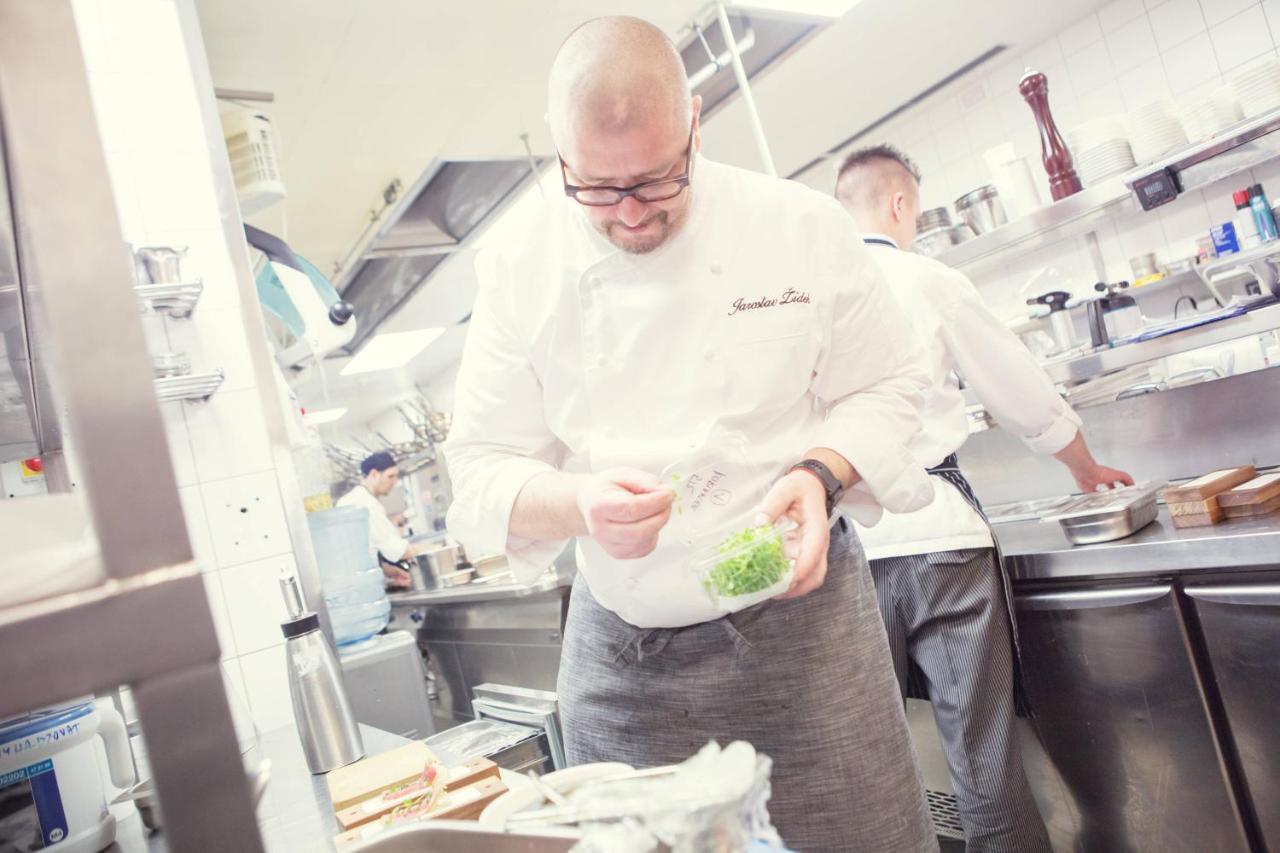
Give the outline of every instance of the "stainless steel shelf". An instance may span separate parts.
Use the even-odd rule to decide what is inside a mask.
[[[1184,352],[1274,330],[1280,328],[1280,305],[1272,305],[1243,315],[1222,320],[1199,327],[1173,333],[1154,339],[1101,350],[1062,361],[1043,364],[1045,371],[1055,382],[1078,382],[1128,367]]]
[[[1142,212],[1121,177],[1115,177],[1010,222],[992,231],[950,248],[936,256],[937,260],[951,267],[960,268],[997,257],[1013,257],[1093,230],[1104,221]]]
[[[92,587],[0,610],[0,647],[12,652],[0,655],[0,684],[21,685],[22,690],[0,690],[0,719],[75,696],[110,690],[118,686],[180,671],[186,666],[218,662],[220,652],[198,566],[190,562],[101,583]]]
[[[225,380],[223,370],[219,369],[211,373],[176,376],[160,378],[155,380],[156,394],[159,399],[166,402],[180,400],[199,402],[207,401],[217,390]]]
[[[189,282],[182,282],[136,285],[135,290],[144,309],[167,314],[173,318],[182,319],[191,315],[202,293],[204,283],[199,279]]]

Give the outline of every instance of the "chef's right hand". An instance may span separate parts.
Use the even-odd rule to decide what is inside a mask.
[[[634,469],[616,468],[591,475],[584,480],[577,493],[577,505],[589,534],[610,556],[620,559],[636,559],[648,555],[656,547],[659,533],[670,517],[675,493],[652,474]]]

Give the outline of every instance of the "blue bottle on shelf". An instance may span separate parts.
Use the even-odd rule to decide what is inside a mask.
[[[383,576],[370,544],[368,510],[360,507],[341,507],[308,513],[307,518],[320,575],[324,599],[338,646],[346,646],[367,640],[383,629],[390,619],[390,604],[383,585]]]
[[[1277,240],[1280,235],[1270,204],[1260,184],[1254,184],[1249,189],[1249,201],[1262,243]]]

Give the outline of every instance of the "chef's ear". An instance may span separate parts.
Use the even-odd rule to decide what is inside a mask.
[[[901,221],[903,217],[905,205],[905,196],[902,192],[898,191],[891,194],[891,211],[895,221]]]
[[[703,101],[701,95],[693,95],[691,102],[691,108],[693,127],[693,149],[700,152],[701,144],[701,139],[700,112]]]

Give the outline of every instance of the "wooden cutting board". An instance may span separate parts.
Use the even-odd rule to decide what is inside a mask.
[[[1175,528],[1182,528],[1213,525],[1222,521],[1225,516],[1216,496],[1200,501],[1191,501],[1175,503],[1168,503],[1167,507]]]
[[[381,793],[386,790],[409,782],[419,776],[428,762],[436,761],[434,754],[421,742],[415,741],[396,749],[360,760],[344,767],[333,770],[326,776],[330,796],[335,812],[340,812]]]
[[[416,819],[394,824],[398,826],[411,825],[422,821],[442,819],[453,820],[475,820],[489,803],[508,790],[499,778],[491,776],[457,790],[446,792],[434,810]],[[335,843],[338,853],[342,853],[374,839],[391,828],[384,820],[379,820],[352,829],[335,837]]]
[[[1244,518],[1266,515],[1280,510],[1280,493],[1261,501],[1225,507],[1224,511],[1229,519]]]
[[[1256,470],[1252,465],[1248,465],[1211,472],[1179,486],[1169,487],[1163,491],[1162,496],[1166,504],[1202,501],[1256,478]]]
[[[337,811],[338,822],[344,831],[372,822],[390,813],[396,808],[417,796],[422,792],[411,789],[397,796],[394,788],[379,793],[345,809]],[[499,778],[499,769],[495,763],[485,758],[477,758],[463,765],[441,771],[445,774],[444,787],[446,792],[459,790],[486,778]]]
[[[1280,494],[1280,472],[1274,472],[1253,479],[1218,495],[1219,502],[1225,508],[1261,504],[1265,503]]]

